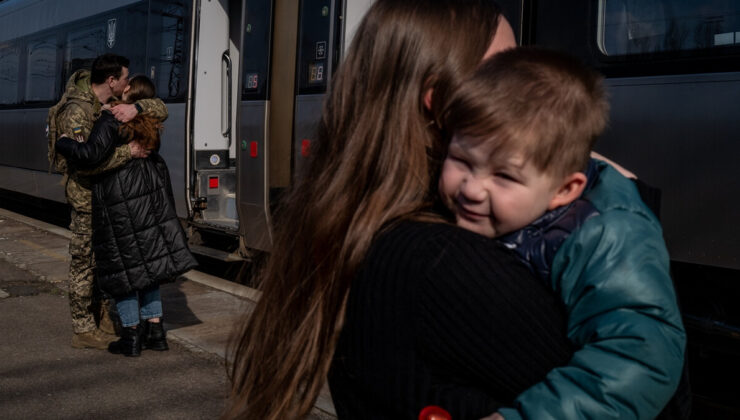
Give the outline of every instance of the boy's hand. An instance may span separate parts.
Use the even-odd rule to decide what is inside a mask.
[[[503,416],[497,412],[491,415],[481,419],[482,420],[505,420]]]
[[[134,158],[147,158],[149,155],[151,151],[144,148],[137,142],[135,141],[131,141],[133,142],[128,143],[129,149],[130,147],[131,157]]]
[[[111,108],[111,111],[114,117],[120,122],[125,123],[133,119],[139,113],[134,104],[120,104]]]

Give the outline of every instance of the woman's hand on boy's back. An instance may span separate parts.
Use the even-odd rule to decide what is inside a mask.
[[[503,416],[497,412],[491,415],[481,419],[479,420],[505,420]]]

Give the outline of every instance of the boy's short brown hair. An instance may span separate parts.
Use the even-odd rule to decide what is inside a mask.
[[[577,60],[561,53],[532,47],[521,47],[499,53],[482,63],[473,76],[464,82],[448,103],[444,115],[445,130],[449,133],[495,142],[493,152],[519,152],[538,169],[557,178],[585,169],[596,137],[602,133],[607,123],[609,107],[603,84],[603,77],[586,67]]]

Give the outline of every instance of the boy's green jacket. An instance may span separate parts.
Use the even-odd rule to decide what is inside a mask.
[[[598,182],[584,196],[600,213],[589,219],[569,236],[555,255],[550,278],[551,286],[561,297],[568,311],[568,335],[576,350],[568,364],[552,370],[543,381],[528,389],[515,400],[514,407],[499,409],[506,420],[531,419],[653,419],[658,415],[676,390],[682,371],[686,338],[669,272],[669,259],[659,222],[641,200],[633,182],[623,177],[606,164],[601,164]]]

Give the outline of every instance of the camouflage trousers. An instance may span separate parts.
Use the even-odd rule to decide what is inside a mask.
[[[71,261],[69,271],[69,300],[74,332],[79,334],[92,331],[97,328],[96,320],[100,315],[102,303],[95,292],[94,273],[95,262],[92,249],[92,215],[89,213],[72,210],[70,228],[72,235],[69,246]]]

